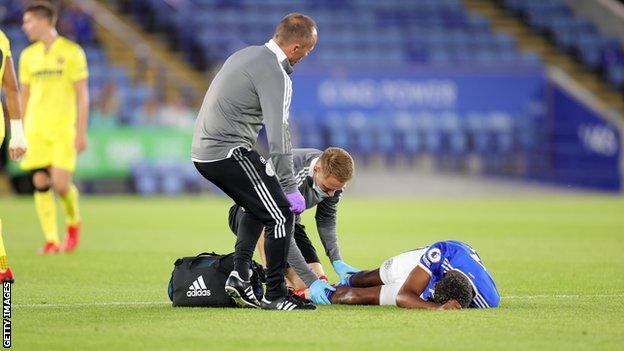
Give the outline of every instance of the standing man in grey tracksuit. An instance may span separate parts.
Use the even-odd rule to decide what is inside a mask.
[[[225,290],[240,306],[282,310],[305,309],[315,309],[314,304],[290,294],[283,280],[290,240],[294,231],[294,213],[301,213],[305,208],[305,201],[298,189],[293,169],[292,149],[288,121],[292,90],[292,84],[289,76],[293,70],[292,66],[298,62],[314,48],[317,40],[316,22],[304,15],[295,13],[287,16],[278,24],[274,37],[264,45],[247,47],[230,56],[215,77],[206,94],[196,122],[191,151],[193,162],[200,173],[262,222],[265,227],[265,250],[267,258],[267,292],[261,303],[254,297],[249,280],[249,269],[255,245],[248,247],[249,238],[239,235],[235,246],[234,269],[226,283]],[[266,126],[271,161],[264,160],[252,147],[257,140],[259,131]]]

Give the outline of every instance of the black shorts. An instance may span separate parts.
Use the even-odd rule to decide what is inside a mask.
[[[315,248],[307,235],[304,224],[295,223],[294,238],[297,246],[301,252],[307,264],[320,262]],[[230,206],[228,220],[230,229],[234,235],[236,235],[240,221],[241,216],[245,213],[244,209],[235,203],[234,205]]]

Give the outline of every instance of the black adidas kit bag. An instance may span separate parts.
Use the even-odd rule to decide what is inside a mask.
[[[226,294],[224,289],[226,280],[233,269],[233,253],[226,255],[220,255],[213,253],[202,253],[196,256],[177,259],[174,264],[174,269],[169,283],[168,294],[173,306],[208,307],[236,307],[234,300]],[[252,260],[250,280],[257,298],[261,301],[263,294],[264,271],[262,266]]]

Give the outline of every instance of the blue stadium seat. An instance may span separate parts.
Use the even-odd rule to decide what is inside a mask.
[[[152,195],[157,194],[159,190],[158,183],[158,178],[151,164],[145,163],[139,163],[131,166],[131,173],[133,181],[134,187],[138,194],[143,195]]]
[[[606,68],[607,72],[607,77],[610,83],[614,85],[619,88],[623,88],[624,86],[624,64],[617,64],[615,65],[611,65]]]
[[[317,1],[297,0],[269,0],[265,1],[247,0],[226,1],[218,0],[189,0],[176,5],[180,10],[172,15],[162,0],[155,0],[153,5],[145,4],[145,0],[131,0],[151,9],[170,18],[170,26],[175,33],[171,34],[187,60],[200,67],[217,64],[222,61],[235,50],[245,45],[261,43],[271,35],[275,24],[286,13],[296,10],[304,10],[314,18],[321,29],[333,35],[324,36],[315,56],[308,59],[309,63],[325,65],[348,64],[377,65],[383,63],[390,65],[417,64],[451,65],[456,63],[489,65],[496,64],[495,55],[488,50],[517,51],[514,39],[504,35],[493,35],[488,19],[481,16],[469,15],[461,0],[374,1],[364,0]],[[548,4],[540,7],[556,10],[559,4],[548,0]],[[333,54],[329,51],[340,51],[341,55]],[[519,57],[508,53],[508,57]],[[531,5],[536,8],[541,5]]]
[[[592,69],[597,69],[601,65],[602,57],[602,46],[603,42],[601,37],[597,34],[593,33],[582,33],[574,37],[573,47],[577,50],[579,55],[582,62],[588,67]]]
[[[415,114],[415,127],[419,135],[421,135],[423,139],[424,151],[436,154],[440,154],[443,153],[443,149],[442,134],[437,121],[436,115],[426,112]]]
[[[376,145],[375,152],[388,156],[394,155],[398,150],[398,146],[396,142],[396,135],[394,127],[392,123],[392,116],[382,115],[369,116],[370,122],[368,127],[373,129],[375,133]]]
[[[395,115],[392,124],[394,128],[394,134],[397,135],[400,141],[400,146],[403,153],[408,156],[413,156],[422,151],[422,138],[421,138],[413,116],[408,113],[405,112]]]
[[[488,121],[489,127],[493,135],[494,143],[493,151],[502,154],[506,154],[512,152],[514,148],[514,124],[513,117],[506,113],[498,112],[490,114]]]
[[[303,147],[309,147],[313,148],[322,149],[327,146],[324,140],[322,126],[319,126],[318,122],[310,118],[300,118],[293,121],[295,127],[298,133],[299,139],[298,145],[300,145]]]
[[[467,17],[467,18],[466,24],[470,31],[474,33],[478,33],[489,32],[490,30],[490,24],[488,19],[482,16],[478,15],[472,15]]]
[[[462,121],[456,113],[444,113],[439,116],[440,130],[442,134],[442,137],[446,145],[444,144],[445,152],[455,155],[459,155],[464,154],[467,150],[467,140],[466,135]]]
[[[353,141],[351,148],[357,155],[365,157],[366,158],[376,152],[376,146],[374,128],[371,122],[372,116],[368,116],[362,113],[354,112],[347,116],[347,121],[349,133]]]
[[[160,189],[163,194],[170,195],[178,195],[184,193],[184,180],[183,173],[179,172],[179,164],[174,163],[170,162],[159,162],[155,164],[154,170],[158,175],[160,182]]]
[[[350,149],[351,148],[349,132],[349,125],[345,116],[336,113],[332,113],[324,118],[324,125],[327,131],[329,145],[339,147],[346,149]]]
[[[467,132],[469,136],[472,141],[472,146],[471,151],[473,151],[480,154],[487,153],[491,150],[490,136],[488,124],[488,116],[483,114],[475,113],[470,113],[466,118],[466,124]]]

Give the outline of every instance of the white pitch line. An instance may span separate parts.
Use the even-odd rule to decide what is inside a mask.
[[[47,308],[80,307],[111,306],[138,306],[161,305],[166,305],[171,304],[171,302],[165,301],[131,301],[125,302],[121,301],[119,302],[101,302],[65,304],[66,303],[36,304],[13,304],[12,307],[19,308]],[[543,294],[541,295],[516,295],[502,296],[501,299],[508,300],[524,300],[550,298],[570,299],[577,298],[620,298],[624,297],[624,294],[597,294],[583,295],[579,294],[557,295],[551,295]]]
[[[129,306],[152,305],[156,305],[171,304],[171,302],[163,301],[130,301],[126,302],[103,302],[81,303],[68,304],[60,303],[55,303],[47,304],[43,303],[39,304],[13,304],[12,307],[23,308],[46,308],[75,307],[81,307],[104,306]]]
[[[597,298],[618,297],[624,297],[624,294],[596,294],[584,295],[580,294],[558,295],[551,295],[543,294],[541,295],[534,295],[502,296],[501,299],[529,299],[552,298]]]

